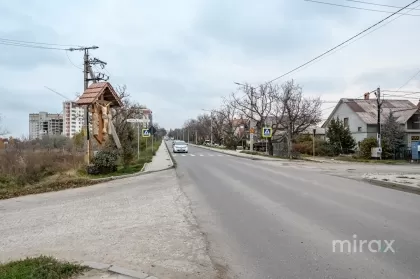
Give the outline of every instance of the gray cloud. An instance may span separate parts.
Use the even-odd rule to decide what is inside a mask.
[[[0,25],[8,26],[12,26],[15,28],[7,29],[0,29],[0,43],[8,42],[1,39],[18,40],[32,42],[55,42],[59,41],[59,36],[51,27],[40,25],[33,21],[31,17],[25,14],[20,10],[15,11],[0,3]],[[32,70],[38,66],[47,64],[48,65],[61,65],[65,63],[66,59],[62,51],[52,52],[48,50],[22,47],[11,46],[3,44],[0,44],[0,67],[6,67],[9,69]]]
[[[398,88],[404,85],[408,79],[414,75],[420,69],[417,67],[395,67],[393,68],[386,68],[378,70],[366,72],[360,75],[352,81],[356,84],[362,84],[369,88],[373,89],[379,86],[384,89],[394,88]]]
[[[197,17],[196,27],[197,33],[213,38],[225,45],[230,45],[240,48],[250,54],[256,54],[260,57],[276,55],[283,55],[298,52],[317,45],[321,43],[332,35],[324,28],[326,24],[331,24],[324,21],[326,15],[332,15],[323,7],[316,6],[312,7],[306,3],[298,3],[295,1],[285,1],[284,5],[281,1],[266,1],[263,3],[252,1],[231,1],[215,0],[213,1],[208,1],[201,14]],[[348,10],[341,10],[332,16],[341,20],[348,19]]]

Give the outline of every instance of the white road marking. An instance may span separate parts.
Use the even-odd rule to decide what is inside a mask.
[[[205,156],[202,154],[198,155],[201,156]]]
[[[221,153],[220,155],[216,155],[219,156],[223,156]]]
[[[186,154],[182,154],[182,156],[186,156]]]
[[[197,155],[191,154],[189,155],[191,156],[195,156]]]
[[[215,156],[212,154],[207,154],[210,156]]]

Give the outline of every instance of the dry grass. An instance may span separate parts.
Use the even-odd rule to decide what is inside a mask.
[[[79,178],[74,175],[74,170],[80,168],[83,163],[83,153],[72,153],[52,150],[48,151],[38,150],[39,151],[25,150],[11,150],[0,152],[0,199],[9,198],[29,194],[60,190],[61,189],[71,188],[94,184],[95,182],[85,178]]]

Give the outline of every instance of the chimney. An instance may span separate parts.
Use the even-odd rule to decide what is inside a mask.
[[[369,100],[370,94],[370,92],[368,92],[364,94],[364,100]]]
[[[420,99],[417,105],[418,108],[420,108]]]

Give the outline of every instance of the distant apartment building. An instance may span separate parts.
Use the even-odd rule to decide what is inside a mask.
[[[68,137],[73,137],[73,136],[81,131],[83,127],[84,119],[84,111],[83,107],[79,107],[75,102],[69,101],[65,101],[67,102],[63,102],[63,134]]]
[[[45,112],[41,112],[37,113],[33,113],[29,114],[29,138],[32,139],[42,138],[42,136],[47,135],[61,135],[63,132],[63,118],[61,114],[52,114]]]

